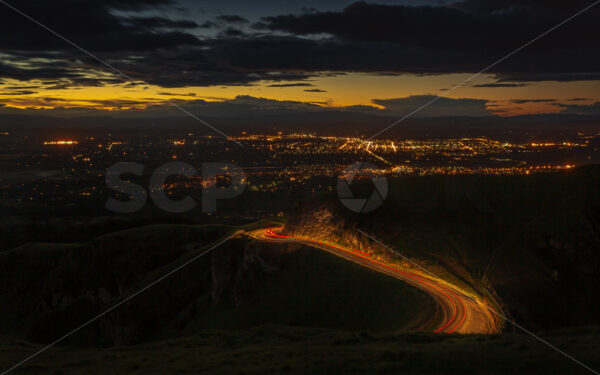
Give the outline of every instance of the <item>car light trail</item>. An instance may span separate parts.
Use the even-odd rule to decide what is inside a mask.
[[[433,331],[435,333],[453,333],[462,326],[467,317],[467,308],[462,298],[455,292],[449,288],[438,284],[433,281],[413,273],[401,270],[397,268],[383,263],[373,258],[373,256],[357,249],[350,249],[326,242],[305,238],[281,235],[275,232],[284,228],[282,227],[276,227],[272,228],[268,228],[264,230],[264,237],[273,240],[287,240],[307,243],[341,251],[345,254],[360,258],[371,268],[379,269],[382,267],[396,275],[400,275],[402,279],[408,278],[415,285],[426,291],[434,289],[452,303],[452,316],[440,327]],[[461,304],[461,319],[455,324],[459,311],[459,307],[457,301]],[[373,267],[374,264],[379,267]]]

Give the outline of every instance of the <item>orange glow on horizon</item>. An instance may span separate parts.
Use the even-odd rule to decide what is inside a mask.
[[[36,109],[43,110],[66,109],[91,109],[115,112],[129,110],[145,110],[168,105],[168,101],[184,104],[194,102],[212,102],[227,101],[246,96],[281,101],[293,101],[328,108],[341,108],[349,106],[367,106],[376,110],[385,108],[372,101],[378,99],[387,100],[397,98],[406,98],[417,95],[441,95],[449,88],[464,80],[469,74],[449,74],[433,76],[405,75],[389,75],[385,76],[362,73],[350,73],[343,75],[330,75],[316,76],[301,82],[311,84],[318,92],[302,87],[273,87],[272,81],[260,81],[248,86],[193,86],[167,89],[153,85],[142,85],[134,86],[118,84],[95,87],[73,87],[49,90],[50,86],[40,81],[20,81],[12,79],[6,80],[0,84],[0,106],[5,105],[3,110],[18,109]],[[504,117],[529,114],[558,113],[565,109],[557,104],[572,104],[587,105],[599,100],[597,88],[593,81],[572,82],[537,82],[517,87],[483,88],[474,85],[461,87],[448,95],[449,99],[469,98],[487,101],[486,107],[489,113]],[[8,88],[27,84],[35,84],[41,87],[35,93],[21,94],[15,89],[13,96]],[[479,78],[478,83],[496,82],[493,75]],[[589,99],[571,102],[574,97]]]

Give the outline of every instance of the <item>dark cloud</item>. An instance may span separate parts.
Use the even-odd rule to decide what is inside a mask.
[[[229,27],[219,33],[219,37],[226,37],[224,38],[231,37],[241,37],[246,35],[246,33],[239,29]]]
[[[206,21],[200,25],[198,26],[201,28],[213,28],[218,26],[218,24],[214,22],[210,21]]]
[[[474,85],[471,87],[482,88],[492,88],[507,87],[511,88],[518,87],[522,87],[527,86],[527,84],[521,83],[488,83],[486,84],[480,84]]]
[[[59,0],[48,2],[29,0],[11,1],[14,5],[41,22],[136,79],[165,87],[228,85],[251,85],[262,80],[280,82],[301,80],[325,73],[364,72],[379,74],[432,74],[476,72],[566,18],[570,10],[581,3],[577,0],[566,5],[553,1],[547,2],[528,0],[520,3],[506,0],[468,1],[447,6],[417,6],[385,5],[357,2],[338,12],[308,12],[264,18],[255,26],[259,31],[226,26],[247,22],[239,15],[224,15],[200,25],[193,20],[168,18],[160,9],[173,10],[177,3],[166,0],[129,0],[125,1]],[[0,15],[0,49],[4,56],[0,64],[0,77],[25,81],[35,79],[55,81],[54,88],[127,82],[121,76],[90,78],[90,70],[110,72],[108,68],[11,10],[5,9]],[[596,28],[598,9],[593,9],[492,68],[499,82],[474,87],[519,87],[528,82],[544,80],[562,81],[600,79],[600,44],[590,31]],[[201,40],[189,31],[197,27],[210,28],[220,27],[225,28],[218,35]],[[133,17],[114,10],[150,11],[161,16]]]
[[[515,104],[536,103],[551,103],[556,102],[556,99],[514,99],[509,101],[512,103]]]
[[[233,23],[237,24],[248,23],[249,21],[245,18],[238,15],[223,15],[216,17],[216,20],[226,23]]]
[[[261,22],[254,25],[258,29],[288,32],[295,35],[311,35],[328,34],[344,40],[400,43],[421,48],[426,47],[444,48],[456,50],[469,50],[475,48],[515,48],[566,18],[563,14],[545,11],[540,9],[535,10],[512,8],[502,12],[493,12],[478,14],[447,6],[417,6],[381,5],[359,1],[338,12],[319,12],[295,15],[282,15],[263,18]],[[583,18],[589,23],[593,19],[584,15]],[[551,44],[540,40],[540,44],[551,46]],[[585,44],[582,40],[574,42]]]
[[[318,89],[306,89],[303,91],[307,92],[322,93],[328,92],[326,90]]]
[[[267,69],[247,69],[235,66],[235,63],[221,60],[211,51],[196,49],[184,49],[179,51],[146,53],[142,61],[125,61],[115,62],[114,66],[123,71],[128,72],[135,78],[153,84],[167,88],[175,87],[229,85],[251,85],[258,81],[263,80],[278,82],[303,80],[307,78],[307,74],[303,72],[290,72]]]
[[[407,46],[390,43],[342,42],[334,38],[330,38],[315,40],[290,36],[259,36],[261,37],[214,40],[209,43],[211,47],[210,53],[213,58],[239,70],[264,70],[318,72],[322,71],[341,72],[353,72],[394,73],[409,72],[418,74],[452,72],[469,72],[481,68],[481,64],[488,62],[490,57],[482,50],[466,58],[463,54],[441,50],[435,58],[428,52],[416,52]]]
[[[120,16],[113,10],[138,10],[154,9],[158,6],[171,6],[174,2],[163,0],[130,0],[126,1],[60,0],[45,2],[24,0],[11,2],[15,7],[76,44],[107,61],[115,64],[134,55],[143,60],[144,53],[173,51],[182,47],[200,46],[201,42],[197,37],[182,30],[198,26],[193,20],[174,20],[164,17],[132,17]],[[0,76],[22,80],[39,79],[60,79],[72,81],[73,85],[86,84],[82,79],[88,79],[87,84],[94,84],[94,80],[89,78],[91,68],[107,71],[108,69],[60,38],[12,10],[0,4],[4,8],[0,14],[0,49],[4,55],[0,64]]]
[[[163,92],[161,92],[157,94],[159,95],[166,96],[188,96],[195,97],[196,95],[196,93],[185,93],[181,94],[177,93]]]
[[[600,102],[596,102],[589,105],[582,105],[560,104],[556,104],[563,109],[562,110],[561,113],[565,114],[582,115],[600,115]]]
[[[439,45],[449,38],[454,38],[460,33],[467,37],[472,28],[480,26],[477,18],[455,9],[443,7],[414,7],[371,4],[361,1],[348,6],[342,12],[319,12],[296,15],[282,15],[263,18],[261,22],[254,25],[255,28],[276,31],[283,31],[298,35],[309,35],[328,34],[346,40],[352,40],[376,42],[398,42],[422,46],[426,43]],[[447,28],[452,24],[452,36],[447,33],[439,33]],[[435,34],[437,38],[431,38]]]
[[[38,85],[30,85],[28,86],[9,86],[1,87],[1,89],[10,90],[17,90],[34,89],[38,89],[42,87]]]
[[[561,73],[550,73],[536,72],[532,68],[531,71],[524,74],[515,72],[513,73],[502,73],[498,74],[498,81],[503,82],[509,81],[516,82],[529,82],[552,81],[560,82],[571,81],[600,80],[600,72],[579,72],[575,70],[573,71]],[[597,61],[598,57],[594,53],[589,56],[593,61]],[[555,63],[563,60],[560,59],[555,59]],[[552,64],[554,63],[545,61],[542,65],[547,63]],[[540,71],[544,68],[538,64]],[[585,66],[585,69],[591,69],[593,68]],[[552,55],[545,58],[552,59]],[[535,62],[531,61],[533,65]]]
[[[414,96],[403,98],[373,100],[373,103],[386,107],[382,109],[374,106],[361,105],[341,107],[328,107],[325,103],[310,103],[288,100],[277,100],[248,96],[238,96],[233,99],[217,101],[207,101],[200,99],[176,100],[177,104],[188,111],[201,114],[206,117],[223,118],[243,118],[247,119],[274,118],[288,119],[296,115],[310,115],[317,119],[330,119],[340,115],[344,118],[351,118],[358,115],[381,116],[396,118],[432,99],[435,96]],[[91,106],[99,106],[122,109],[118,112],[111,112],[111,116],[139,116],[152,118],[176,116],[182,116],[179,112],[165,102],[156,102],[146,109],[126,109],[126,108],[147,106],[148,102],[136,100],[120,100],[93,100],[85,101]],[[486,100],[473,99],[459,99],[441,98],[436,106],[431,106],[416,117],[479,116],[488,116],[493,115],[485,109]],[[43,98],[20,99],[19,105],[27,105],[42,106],[67,104],[68,100],[60,98],[42,97]],[[75,113],[79,115],[102,114],[100,110],[90,108],[86,109],[79,109],[57,110],[50,112],[57,116],[71,115]],[[37,114],[43,112],[47,114],[47,110],[30,110],[24,111],[6,107],[0,114],[17,112],[22,113]],[[14,99],[0,99],[0,103],[14,103]]]
[[[239,96],[233,99],[218,101],[206,101],[201,99],[179,100],[172,100],[188,111],[195,113],[202,113],[204,117],[232,118],[250,118],[264,116],[279,116],[283,117],[295,114],[318,113],[325,113],[334,112],[330,109],[314,104],[295,101],[276,100],[249,96]],[[59,108],[51,111],[34,109],[24,110],[13,108],[4,108],[0,114],[13,113],[22,113],[33,114],[46,113],[58,116],[69,116],[73,114],[88,116],[92,114],[96,116],[105,112],[91,107],[98,106],[122,109],[118,112],[111,112],[111,116],[133,117],[148,117],[152,118],[176,116],[180,117],[181,113],[165,102],[158,102],[145,109],[126,109],[133,107],[147,106],[148,102],[118,99],[119,100],[92,100],[86,101],[90,108],[77,108],[63,109]],[[44,97],[40,98],[24,99],[17,100],[20,105],[42,106],[68,104],[68,100],[54,97]],[[0,99],[1,104],[14,103],[16,99]]]
[[[154,8],[164,6],[168,6],[176,3],[172,0],[105,0],[104,3],[108,6],[115,9],[134,11],[144,10],[150,8]]]
[[[455,99],[443,97],[439,97],[435,103],[414,114],[414,117],[434,117],[457,116],[490,116],[493,114],[486,108],[487,100],[473,99]],[[389,115],[398,116],[404,116],[432,101],[437,96],[427,95],[417,95],[403,98],[385,99],[373,99],[372,103],[385,107],[384,112]]]
[[[477,71],[504,56],[567,18],[566,11],[578,5],[579,1],[564,7],[557,2],[528,1],[522,6],[516,6],[516,1],[479,1],[459,6],[395,6],[357,2],[338,12],[318,12],[295,15],[283,15],[263,18],[261,22],[254,25],[257,29],[282,32],[315,38],[320,35],[328,35],[349,49],[361,42],[369,42],[374,53],[378,53],[382,43],[393,45],[389,59],[399,63],[392,71],[414,73],[460,72],[465,70]],[[592,36],[600,9],[593,8],[492,69],[493,73],[500,74],[505,81],[566,80],[581,79],[585,71],[586,78],[598,79],[600,56],[598,39]],[[360,69],[367,71],[377,70],[374,63]],[[382,58],[381,68],[386,69],[391,63]],[[362,61],[360,46],[355,57]],[[486,5],[474,10],[475,3]],[[582,75],[573,79],[572,72]]]
[[[278,87],[282,88],[287,87],[308,87],[313,86],[313,84],[307,83],[285,83],[283,84],[272,84],[267,86],[270,87]]]
[[[69,78],[72,79],[82,79],[85,77],[83,72],[78,71],[75,69],[70,69],[70,63],[64,63],[63,66],[58,66],[54,64],[37,63],[35,67],[25,68],[15,65],[2,63],[0,60],[0,76],[19,80],[44,79]]]
[[[62,106],[67,106],[71,103],[69,99],[54,97],[16,97],[18,98],[0,99],[0,102],[9,105],[15,105],[33,107],[50,106],[59,108]],[[133,107],[143,108],[149,105],[147,101],[138,100],[116,99],[101,100],[93,99],[80,99],[79,101],[83,103],[96,113],[106,112],[99,109],[93,109],[97,107],[109,107],[113,109],[125,109]],[[36,110],[30,109],[25,112],[36,113]],[[78,108],[80,113],[84,108]],[[60,114],[60,112],[55,113]]]
[[[123,24],[130,25],[141,28],[145,29],[168,28],[182,29],[191,28],[196,28],[200,26],[194,21],[188,20],[171,20],[166,18],[158,17],[130,17],[123,19]]]
[[[6,92],[0,93],[0,95],[29,95],[37,93],[35,92],[37,91],[25,90],[15,90],[17,91]]]
[[[92,52],[102,52],[145,51],[166,48],[170,49],[185,45],[197,45],[201,42],[193,35],[179,31],[161,31],[156,28],[187,28],[194,25],[193,21],[178,20],[174,21],[164,17],[122,17],[113,12],[114,8],[139,10],[159,5],[169,5],[171,1],[126,1],[122,3],[114,1],[104,2],[89,0],[58,0],[50,2],[42,2],[30,0],[12,1],[15,7],[61,35]],[[24,17],[5,7],[0,14],[0,47],[5,51],[49,51],[53,53],[76,50],[72,46]]]
[[[579,10],[591,4],[588,0],[575,0],[571,1],[557,0],[467,0],[465,1],[453,3],[451,6],[462,10],[468,12],[479,14],[502,13],[516,10],[537,11],[543,9],[561,12]]]

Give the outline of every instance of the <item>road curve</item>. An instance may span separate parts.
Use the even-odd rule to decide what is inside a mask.
[[[500,330],[492,314],[484,304],[464,294],[458,289],[448,285],[444,285],[432,279],[385,264],[375,259],[369,254],[356,249],[352,249],[329,243],[310,239],[282,235],[278,233],[283,227],[263,228],[248,233],[253,237],[264,241],[277,242],[293,242],[305,244],[328,252],[345,259],[401,280],[422,290],[431,296],[437,304],[436,317],[424,325],[420,330],[431,330],[436,333],[459,333],[463,334],[472,333],[485,334],[496,333]]]

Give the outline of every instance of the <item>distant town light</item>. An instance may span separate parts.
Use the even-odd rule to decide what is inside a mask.
[[[58,140],[54,141],[46,141],[45,140],[44,145],[74,145],[78,144],[78,142],[74,140]]]

